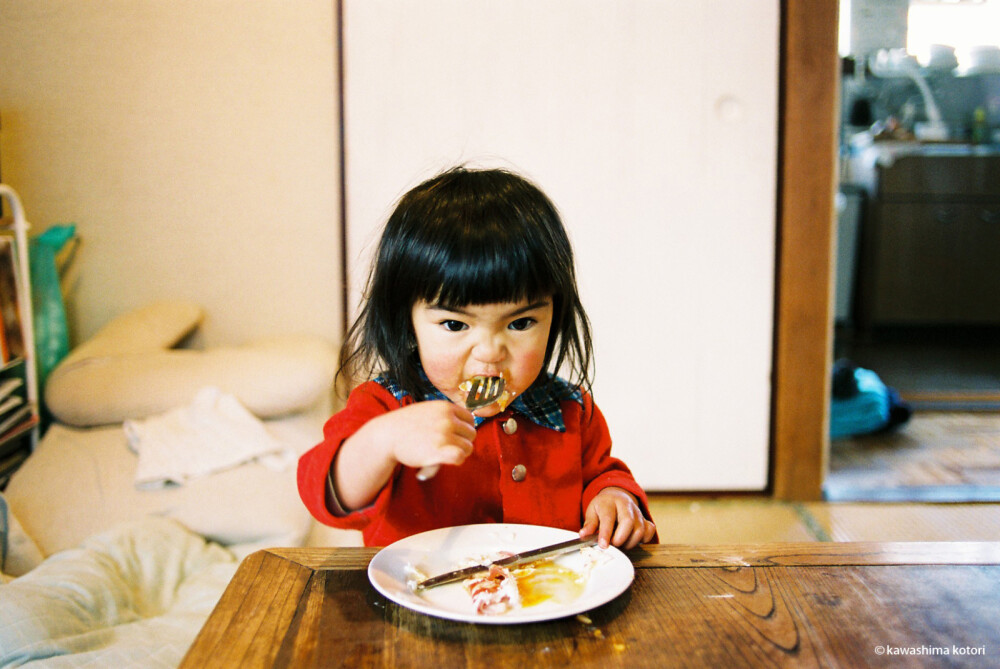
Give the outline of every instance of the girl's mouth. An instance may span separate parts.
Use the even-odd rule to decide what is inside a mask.
[[[516,397],[518,392],[507,386],[507,377],[505,372],[502,371],[498,374],[489,375],[485,374],[478,374],[471,377],[459,384],[458,389],[467,395],[471,390],[475,378],[479,376],[498,377],[504,380],[505,386],[504,390],[494,403],[499,407],[499,411],[503,412]],[[481,408],[485,409],[493,405],[491,404]]]

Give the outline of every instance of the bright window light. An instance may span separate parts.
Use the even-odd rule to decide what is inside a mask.
[[[838,51],[840,56],[848,56],[851,52],[851,45],[850,41],[851,37],[851,0],[840,0],[839,7]]]
[[[961,67],[968,65],[968,50],[972,47],[985,45],[1000,46],[1000,0],[910,0],[908,15],[907,51],[924,63],[928,62],[931,44],[954,46]]]

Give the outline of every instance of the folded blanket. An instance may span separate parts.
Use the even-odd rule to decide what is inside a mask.
[[[181,484],[190,479],[231,468],[255,460],[275,469],[284,469],[294,461],[294,453],[271,435],[261,421],[251,414],[234,396],[222,393],[218,388],[208,387],[198,392],[191,404],[146,419],[125,421],[123,426],[131,449],[139,455],[134,485],[141,489],[161,488],[171,484]]]

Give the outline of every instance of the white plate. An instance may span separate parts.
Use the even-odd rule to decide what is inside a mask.
[[[429,577],[464,566],[470,561],[502,551],[518,552],[560,542],[575,537],[577,533],[566,530],[532,525],[510,524],[482,524],[444,528],[422,533],[405,538],[379,551],[369,564],[368,575],[373,586],[385,597],[402,606],[426,614],[456,621],[491,624],[514,624],[550,620],[579,614],[611,601],[627,589],[634,578],[634,569],[630,560],[617,548],[609,547],[591,569],[589,578],[581,595],[571,602],[546,601],[533,606],[517,608],[500,615],[477,614],[461,582],[444,585],[418,593],[411,591],[407,584],[410,568],[415,568]],[[555,562],[567,568],[586,573],[586,559],[579,551],[558,557]]]

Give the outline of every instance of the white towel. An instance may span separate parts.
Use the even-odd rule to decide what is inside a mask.
[[[134,485],[140,489],[156,489],[234,467],[255,460],[273,469],[284,470],[294,459],[293,451],[270,434],[262,422],[250,413],[234,396],[222,393],[218,388],[211,387],[200,390],[190,404],[147,419],[125,421],[123,426],[130,448],[139,455]]]

